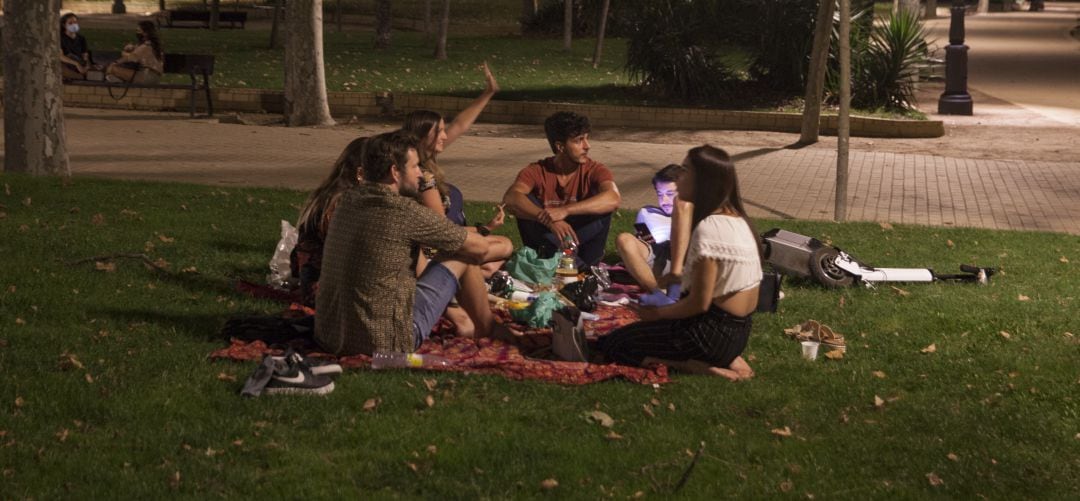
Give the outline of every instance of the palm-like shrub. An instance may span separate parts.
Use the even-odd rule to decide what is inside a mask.
[[[872,15],[872,10],[867,9],[854,13],[852,22],[851,49],[852,79],[851,85],[852,106],[867,109],[885,108],[891,110],[912,109],[915,105],[915,83],[919,65],[926,60],[925,30],[917,13],[910,11],[900,11],[882,23],[875,24],[870,29],[869,37],[864,33],[866,23],[860,22],[865,17]],[[838,32],[834,28],[827,85],[828,90],[835,97],[839,92]]]

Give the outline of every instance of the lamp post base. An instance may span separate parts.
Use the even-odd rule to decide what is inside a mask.
[[[126,8],[122,0],[114,0],[111,12],[114,14],[126,14]]]
[[[938,105],[938,114],[949,115],[973,115],[973,101],[970,95],[965,92],[960,94],[944,94],[940,97]]]

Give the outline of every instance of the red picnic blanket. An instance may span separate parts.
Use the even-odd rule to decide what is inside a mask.
[[[526,356],[548,352],[551,340],[551,329],[522,329],[524,334],[516,345],[499,340],[463,338],[451,336],[453,329],[448,322],[440,322],[432,338],[424,342],[416,352],[441,356],[451,361],[451,371],[484,374],[495,374],[516,380],[537,380],[570,385],[580,385],[616,378],[622,378],[640,384],[666,383],[670,381],[666,367],[661,365],[648,368],[641,368],[607,364],[557,361]],[[291,347],[308,357],[335,360],[345,368],[369,368],[371,357],[364,355],[339,357],[319,351],[319,347],[307,339],[298,339],[285,346],[268,346],[262,341],[248,342],[232,339],[229,346],[215,351],[208,356],[212,359],[228,359],[240,361],[259,361],[266,354],[280,355],[286,347]],[[637,320],[636,314],[627,308],[600,305],[595,312],[600,318],[594,321],[586,321],[584,325],[588,340],[594,340],[618,328]],[[509,314],[497,308],[494,313],[502,323],[510,323]],[[295,303],[291,310],[307,310]]]

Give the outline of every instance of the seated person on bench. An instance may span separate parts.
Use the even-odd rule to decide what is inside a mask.
[[[619,234],[616,239],[616,246],[621,259],[628,272],[645,292],[656,292],[660,287],[656,279],[670,272],[673,259],[672,252],[672,217],[677,203],[683,211],[691,210],[682,206],[689,206],[688,202],[678,201],[678,191],[676,183],[684,171],[684,166],[671,164],[658,171],[651,180],[657,195],[657,206],[647,205],[640,210],[635,221],[636,234],[626,233]],[[671,299],[677,300],[679,296],[680,284],[669,285],[667,293]]]
[[[164,71],[164,50],[154,22],[150,21],[140,21],[137,26],[136,31],[137,44],[127,44],[124,48],[120,58],[106,68],[106,79],[111,82],[127,82],[137,84],[153,84],[159,81]]]
[[[544,126],[549,144],[555,155],[529,165],[520,171],[515,181],[504,195],[503,202],[516,217],[523,244],[536,250],[540,258],[552,257],[569,237],[577,244],[578,265],[595,266],[603,258],[613,212],[618,208],[621,198],[611,172],[607,167],[588,156],[590,125],[588,118],[572,112],[558,112],[547,118]]]
[[[87,41],[79,32],[78,17],[73,13],[67,13],[60,18],[60,37],[62,78],[72,80],[84,80],[92,64],[90,52]]]
[[[500,236],[484,236],[467,230],[416,202],[422,176],[417,152],[418,140],[407,132],[397,131],[372,137],[366,145],[362,163],[366,182],[345,194],[338,203],[325,240],[322,271],[316,301],[317,305],[315,339],[324,350],[337,355],[371,354],[375,351],[412,352],[426,339],[445,308],[459,291],[460,278],[468,272],[477,273],[481,263],[508,258],[513,250],[510,240]],[[495,321],[488,304],[486,288],[473,288],[461,283],[462,306],[476,322],[476,336],[481,337],[508,332]],[[414,272],[421,246],[441,250],[418,279]],[[475,305],[481,305],[483,311],[471,311]]]

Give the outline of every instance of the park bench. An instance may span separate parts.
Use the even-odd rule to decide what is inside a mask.
[[[210,12],[206,10],[167,10],[163,15],[158,18],[159,26],[163,18],[167,27],[186,28],[184,27],[199,28],[210,28]],[[243,29],[247,19],[247,11],[219,11],[219,26],[224,28],[227,22],[229,28],[238,28]],[[180,25],[174,23],[197,23],[194,25]]]
[[[166,53],[164,59],[163,66],[164,74],[180,74],[189,76],[191,83],[173,83],[161,82],[149,84],[130,84],[123,82],[111,82],[100,80],[73,80],[65,82],[72,85],[108,87],[120,89],[137,88],[190,89],[190,115],[195,117],[195,104],[196,92],[201,90],[205,92],[207,104],[207,114],[213,117],[213,108],[210,79],[214,71],[214,55]],[[120,57],[118,52],[97,51],[93,55],[96,62],[104,66]]]

